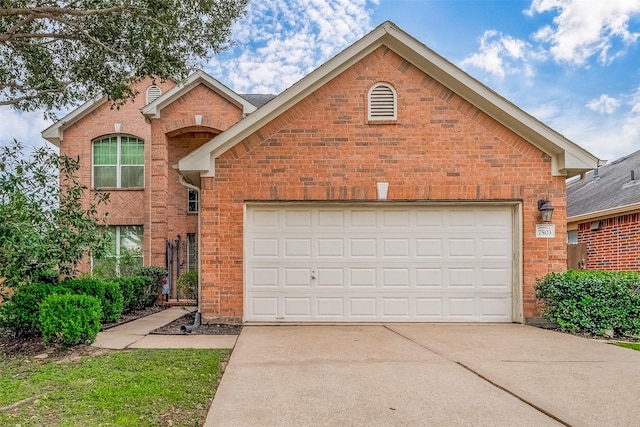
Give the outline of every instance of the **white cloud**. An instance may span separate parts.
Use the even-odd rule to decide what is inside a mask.
[[[45,119],[43,111],[27,112],[23,112],[14,110],[6,106],[0,107],[0,146],[8,146],[14,138],[28,147],[39,147],[48,144],[41,136],[40,132],[49,126],[51,122]]]
[[[513,37],[509,35],[504,35],[494,30],[489,30],[484,32],[483,36],[479,40],[480,46],[479,51],[465,58],[461,64],[464,67],[472,66],[480,69],[499,78],[503,78],[507,75],[523,75],[528,78],[533,77],[533,69],[529,63],[529,57],[536,57],[530,47],[525,41]]]
[[[590,100],[586,105],[586,107],[593,111],[599,112],[605,114],[613,114],[620,105],[621,104],[620,100],[611,97],[603,93],[599,98]]]
[[[237,43],[235,47],[215,57],[205,65],[205,70],[239,93],[278,93],[290,86],[337,53],[371,30],[370,15],[370,5],[378,4],[378,0],[263,0],[249,3],[246,16],[233,26],[233,36]]]
[[[612,61],[624,51],[615,49],[613,44],[622,42],[625,47],[636,42],[640,36],[639,32],[634,32],[630,29],[629,22],[632,17],[640,15],[640,1],[634,0],[533,0],[529,9],[524,12],[530,16],[547,12],[557,12],[558,14],[553,20],[553,25],[543,27],[533,35],[535,40],[549,46],[550,53],[556,61],[570,63],[576,65],[584,65],[591,57],[596,56],[602,64],[606,64]]]

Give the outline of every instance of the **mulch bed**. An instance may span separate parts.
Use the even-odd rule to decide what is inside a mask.
[[[47,358],[65,358],[70,356],[89,355],[103,352],[103,350],[95,347],[80,345],[69,348],[64,348],[48,345],[43,342],[41,337],[34,337],[16,338],[10,330],[0,328],[0,354],[10,358],[22,356],[32,357],[45,354]],[[205,323],[190,333],[194,335],[239,335],[242,329],[242,325],[234,324],[227,324]],[[195,313],[187,313],[186,315],[169,324],[151,332],[152,334],[171,335],[182,335],[181,327],[194,324]],[[162,311],[168,307],[162,306],[153,306],[146,309],[124,314],[118,322],[103,325],[104,330]]]
[[[203,323],[201,326],[193,330],[189,335],[239,335],[242,329],[242,325],[236,324],[212,323]],[[193,325],[195,318],[195,313],[189,313],[184,316],[166,325],[151,332],[151,334],[168,335],[182,335],[181,326],[186,326]]]

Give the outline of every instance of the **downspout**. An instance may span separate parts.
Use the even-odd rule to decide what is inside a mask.
[[[185,181],[183,176],[179,173],[179,180],[180,184],[188,188],[197,192],[198,196],[198,214],[197,227],[198,251],[197,264],[198,276],[197,299],[197,311],[195,315],[194,323],[192,325],[182,326],[180,331],[184,334],[189,333],[198,328],[201,324],[201,306],[202,302],[201,271],[201,258],[202,254],[201,249],[202,244],[201,231],[201,205],[200,188]]]

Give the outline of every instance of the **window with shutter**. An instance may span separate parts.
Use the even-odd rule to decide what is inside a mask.
[[[368,119],[372,121],[380,120],[379,121],[397,120],[397,95],[395,89],[390,85],[386,83],[378,83],[369,90],[368,101]]]

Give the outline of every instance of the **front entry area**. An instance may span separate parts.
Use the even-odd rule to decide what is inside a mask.
[[[514,210],[512,206],[494,205],[440,205],[388,204],[365,205],[325,204],[248,204],[245,211],[245,321],[272,322],[511,322],[514,318],[513,312],[514,255],[520,251],[514,248]]]

